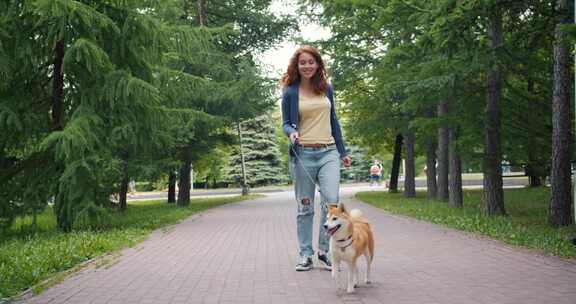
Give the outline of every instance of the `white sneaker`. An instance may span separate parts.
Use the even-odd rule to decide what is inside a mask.
[[[296,266],[296,271],[308,271],[312,269],[312,263],[313,265],[312,258],[310,257],[301,257],[300,261]]]

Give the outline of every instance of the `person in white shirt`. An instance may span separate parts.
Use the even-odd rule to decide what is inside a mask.
[[[374,160],[373,163],[373,164],[370,168],[370,177],[371,183],[370,181],[370,186],[372,186],[376,183],[379,187],[380,185],[380,178],[382,171],[382,167],[378,160]]]

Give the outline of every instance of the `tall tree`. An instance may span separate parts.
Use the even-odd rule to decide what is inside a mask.
[[[197,0],[197,22],[198,26],[206,26],[206,0]]]
[[[403,140],[403,136],[400,134],[398,134],[395,140],[393,158],[389,184],[389,192],[394,193],[398,192],[398,179],[400,167],[402,151]]]
[[[196,0],[196,18],[198,26],[206,28],[204,32],[216,34],[220,39],[213,40],[214,47],[210,53],[205,55],[205,60],[187,64],[186,72],[196,76],[209,78],[213,81],[221,81],[223,85],[214,90],[214,86],[207,90],[204,95],[195,97],[193,103],[200,109],[205,109],[208,103],[212,103],[217,112],[206,111],[213,115],[221,116],[224,120],[220,122],[226,124],[253,117],[262,112],[271,104],[267,97],[271,94],[266,80],[259,76],[257,71],[253,68],[254,60],[250,52],[259,51],[281,38],[284,33],[293,29],[295,25],[290,18],[278,18],[272,15],[266,15],[265,10],[269,5],[271,1],[263,0],[252,1],[248,3],[243,1],[214,1]],[[189,201],[189,190],[188,183],[182,182],[184,188],[180,188],[179,199],[180,205],[187,205]],[[221,132],[226,129],[220,124],[213,124],[216,132]],[[234,35],[226,34],[230,29],[230,23],[234,23]],[[198,149],[187,149],[185,153],[198,153]],[[187,158],[202,159],[201,155],[191,156]],[[181,174],[186,174],[189,169],[180,169]],[[182,165],[186,165],[187,161],[183,159]],[[183,20],[188,21],[192,18],[187,17]],[[214,149],[218,143],[213,141]],[[260,32],[256,40],[256,32]],[[254,30],[260,25],[259,31]],[[199,141],[197,136],[193,141]],[[188,177],[180,176],[180,179]]]
[[[427,194],[427,198],[431,199],[435,199],[437,194],[437,190],[436,157],[436,139],[433,135],[427,134],[423,144],[426,155],[426,161],[425,170],[426,178]],[[425,117],[431,119],[434,117],[434,111],[432,107],[425,110]]]
[[[422,143],[426,133],[421,130],[445,126],[455,127],[457,131],[457,151],[461,160],[470,162],[480,157],[483,149],[484,197],[483,213],[490,216],[506,214],[503,197],[501,163],[503,158],[517,165],[525,164],[532,181],[537,184],[545,168],[549,166],[548,156],[551,127],[550,108],[547,100],[551,94],[550,52],[552,43],[551,30],[553,6],[547,1],[463,1],[440,0],[417,3],[413,1],[392,0],[388,1],[308,1],[322,4],[323,10],[321,20],[330,27],[333,37],[324,44],[334,59],[334,70],[345,90],[344,99],[351,117],[350,124],[363,139],[372,138],[379,134],[394,134],[404,125],[400,123],[403,113],[421,113],[431,99],[440,100],[449,97],[459,111],[446,115],[439,113],[439,118],[420,119],[417,114],[408,124],[416,130],[416,141]],[[446,150],[437,156],[439,160],[439,197],[447,198],[448,151],[451,146],[445,134],[438,150]],[[393,136],[382,136],[388,142],[387,147],[392,147]]]
[[[436,151],[435,144],[429,140],[426,144],[426,169],[427,191],[427,197],[431,199],[435,199],[437,195],[436,162]]]
[[[174,160],[179,156],[185,162],[197,159],[216,145],[231,141],[224,128],[233,118],[254,116],[269,103],[263,96],[265,80],[260,77],[249,49],[267,46],[281,38],[285,32],[296,26],[290,18],[267,17],[259,8],[266,8],[271,1],[211,1],[206,4],[206,24],[215,26],[209,28],[192,26],[197,6],[190,5],[192,0],[140,1],[104,1],[34,0],[34,1],[0,1],[0,134],[0,194],[4,199],[0,201],[0,223],[7,226],[19,215],[38,212],[53,198],[59,227],[66,231],[72,230],[76,218],[110,212],[101,206],[110,206],[110,194],[120,192],[121,210],[126,206],[126,186],[129,179],[146,171],[174,171]],[[268,24],[265,35],[250,35],[255,23],[261,26]],[[254,99],[245,98],[240,92],[256,92]],[[211,9],[223,13],[224,18],[210,15]]]
[[[405,138],[405,144],[406,156],[405,165],[404,188],[404,195],[407,197],[416,197],[415,180],[415,154],[414,147],[415,143],[414,134],[412,130],[408,129],[405,133],[404,140]]]
[[[491,216],[496,215],[505,215],[502,174],[501,167],[501,110],[502,68],[498,61],[498,51],[502,49],[504,42],[502,24],[502,9],[496,4],[490,11],[487,18],[487,28],[489,40],[489,48],[492,55],[488,64],[487,71],[487,98],[485,114],[484,141],[484,160],[483,164],[484,174],[484,189],[483,194],[484,206],[483,208],[484,214]]]
[[[438,141],[437,148],[438,146],[437,161],[438,166],[437,169],[437,199],[444,201],[448,200],[448,189],[449,157],[449,139],[448,126],[444,124],[438,128]],[[438,104],[438,117],[441,119],[445,119],[449,111],[449,104],[448,97],[443,97]]]
[[[457,128],[451,127],[449,130],[449,140],[450,144],[449,151],[449,206],[455,208],[461,208],[463,205],[462,178],[461,165],[461,161],[457,146],[457,138],[458,140]]]
[[[36,187],[48,191],[42,195],[55,196],[55,209],[60,229],[71,231],[76,216],[98,205],[103,206],[107,204],[109,193],[115,190],[105,178],[114,179],[118,168],[106,164],[115,164],[119,134],[134,135],[136,130],[147,130],[156,120],[136,120],[136,112],[143,118],[159,116],[155,108],[159,99],[157,90],[152,84],[151,70],[158,60],[159,50],[168,46],[168,40],[160,41],[158,37],[169,37],[170,33],[160,34],[163,29],[154,21],[136,11],[136,7],[126,3],[88,3],[66,0],[56,1],[41,0],[28,2],[16,1],[9,3],[3,13],[11,22],[6,24],[14,32],[21,31],[22,36],[2,36],[2,45],[9,45],[14,50],[29,50],[28,56],[10,55],[14,66],[25,68],[30,65],[36,65],[45,70],[29,71],[25,75],[12,69],[9,80],[26,83],[34,90],[21,101],[30,109],[39,101],[50,100],[49,107],[38,107],[38,114],[50,114],[49,125],[39,116],[40,120],[25,122],[29,131],[19,133],[22,141],[27,143],[29,152],[19,153],[15,172],[21,177],[37,173],[28,169],[26,164],[40,159],[53,163],[55,168],[43,183],[53,183],[56,187]],[[6,87],[0,94],[3,100],[10,100],[16,87]],[[1,178],[13,186],[16,181],[9,172]],[[35,83],[52,83],[52,88],[49,92],[44,84],[36,87]],[[18,151],[17,146],[4,142],[11,149],[3,151]],[[30,188],[20,183],[17,188]]]
[[[202,32],[170,26],[154,16],[157,3],[126,1],[114,2],[102,1],[39,0],[3,2],[2,20],[8,20],[2,28],[23,35],[11,36],[0,35],[0,44],[9,46],[13,53],[6,53],[12,66],[6,73],[10,86],[2,86],[0,93],[3,105],[0,116],[10,114],[21,122],[1,131],[15,130],[24,145],[2,136],[1,158],[13,163],[0,173],[0,191],[10,200],[25,205],[29,204],[24,196],[3,188],[8,185],[17,189],[35,189],[39,201],[46,205],[50,197],[55,197],[55,210],[60,228],[66,231],[72,230],[76,217],[107,211],[97,206],[108,206],[111,193],[121,192],[124,208],[127,177],[134,173],[134,162],[145,157],[160,146],[167,146],[168,117],[167,96],[176,99],[183,97],[183,92],[203,82],[186,76],[169,64],[171,58],[191,58],[205,51],[207,35]],[[26,186],[40,172],[34,167],[46,172],[42,184],[35,187]],[[30,89],[28,94],[17,93],[18,87],[15,83],[21,83]],[[162,79],[170,79],[169,86],[163,86]],[[172,113],[182,114],[181,109],[172,109]],[[26,56],[17,53],[26,50]],[[23,99],[14,99],[16,93]],[[21,103],[21,111],[15,102]]]
[[[571,210],[572,203],[571,180],[571,167],[570,162],[572,138],[571,129],[571,116],[570,97],[571,79],[570,67],[572,63],[570,53],[570,48],[567,42],[566,35],[561,29],[562,26],[573,22],[571,16],[573,2],[565,0],[556,0],[554,4],[556,26],[555,31],[554,54],[554,84],[553,97],[552,101],[553,105],[552,120],[553,124],[552,147],[552,168],[550,177],[551,189],[551,195],[549,207],[549,215],[548,220],[550,225],[554,227],[565,226],[572,223]]]
[[[171,204],[172,203],[176,203],[176,184],[177,176],[175,172],[174,171],[170,171],[168,177],[168,196],[167,203]]]

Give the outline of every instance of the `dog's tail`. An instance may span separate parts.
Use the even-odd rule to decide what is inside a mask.
[[[365,218],[363,217],[363,213],[358,209],[354,209],[349,212],[349,215],[352,221],[357,222],[369,224],[369,221]]]
[[[362,215],[363,215],[361,210],[357,209],[354,209],[349,212],[351,218],[354,219],[362,219]]]

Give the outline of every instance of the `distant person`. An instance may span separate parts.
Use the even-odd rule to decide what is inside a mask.
[[[312,245],[315,189],[317,183],[321,194],[321,213],[319,227],[318,260],[323,268],[331,270],[331,263],[329,251],[329,237],[322,223],[327,216],[328,204],[339,204],[340,161],[347,168],[351,163],[351,158],[347,155],[336,113],[332,87],[328,80],[325,66],[320,54],[316,48],[309,46],[302,46],[295,52],[291,58],[286,72],[283,76],[281,83],[283,88],[282,101],[282,108],[283,128],[285,135],[289,137],[291,143],[290,154],[290,160],[297,204],[297,233],[300,259],[296,267],[296,271],[307,271],[312,268],[314,252]]]
[[[129,191],[131,195],[134,195],[136,191],[136,182],[133,180],[132,179],[129,183]]]
[[[501,164],[502,172],[502,173],[506,174],[511,172],[511,167],[510,162],[506,160],[502,160]]]
[[[370,181],[370,186],[373,186],[374,184],[378,184],[376,185],[380,186],[380,179],[382,172],[382,167],[378,160],[374,160],[373,163],[373,164],[370,168],[370,177],[371,183]]]

